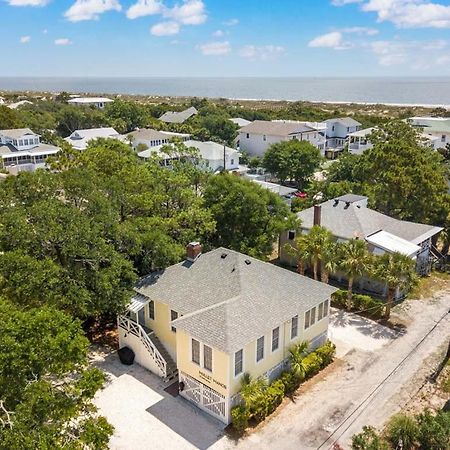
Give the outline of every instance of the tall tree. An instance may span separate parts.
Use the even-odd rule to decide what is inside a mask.
[[[209,178],[204,193],[205,206],[210,210],[216,222],[216,231],[212,238],[212,245],[217,246],[222,246],[260,257],[265,257],[272,252],[274,243],[282,230],[289,229],[294,219],[287,206],[280,197],[250,181],[229,174],[225,173]]]
[[[341,244],[339,248],[339,258],[338,267],[345,273],[348,278],[348,301],[351,302],[353,291],[353,285],[355,277],[361,277],[369,271],[370,265],[370,257],[367,249],[367,245],[365,241],[360,239],[353,239]]]
[[[311,267],[312,265],[314,279],[317,280],[319,271],[322,271],[324,263],[331,259],[332,255],[333,237],[330,231],[323,227],[316,225],[314,225],[306,236],[306,242],[307,252],[310,257]]]
[[[365,152],[363,156],[365,168],[365,181],[367,190],[371,193],[372,203],[376,210],[400,219],[426,223],[444,223],[448,212],[450,203],[448,191],[448,168],[440,154],[429,147],[420,136],[419,132],[406,123],[399,121],[393,121],[382,126],[370,136],[370,141],[374,144],[373,148]]]
[[[322,160],[319,149],[306,141],[291,140],[273,144],[269,147],[266,152],[263,159],[263,165],[269,172],[273,174],[282,182],[289,180],[294,180],[299,189],[303,189],[308,180],[319,167]]]
[[[97,369],[87,367],[87,355],[88,341],[83,335],[80,323],[57,309],[45,307],[22,310],[14,306],[7,300],[0,297],[0,449],[27,450],[33,448],[41,448],[106,449],[113,429],[103,417],[98,417],[91,400],[104,381],[104,375]]]
[[[409,289],[416,282],[417,278],[415,267],[415,261],[407,256],[397,252],[392,253],[386,253],[381,256],[377,256],[373,260],[372,268],[371,272],[373,276],[383,282],[387,284],[387,298],[385,312],[385,316],[388,320],[390,316],[391,310],[397,290],[401,291]]]

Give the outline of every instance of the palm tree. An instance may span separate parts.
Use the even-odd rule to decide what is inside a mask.
[[[386,253],[374,259],[373,264],[372,275],[379,280],[386,283],[388,289],[387,294],[385,313],[385,318],[389,320],[391,309],[393,304],[396,291],[408,289],[417,282],[417,274],[415,268],[415,261],[403,254],[396,252],[393,253]]]
[[[307,240],[308,253],[310,254],[311,262],[314,278],[316,281],[318,278],[318,271],[321,266],[322,261],[327,258],[325,257],[329,252],[329,247],[333,244],[332,236],[331,232],[325,228],[318,225],[314,225],[311,229],[309,234],[306,236]]]
[[[287,253],[291,256],[295,258],[297,263],[297,270],[299,274],[304,275],[305,273],[305,265],[310,261],[310,257],[308,245],[307,236],[300,234],[295,240],[295,245],[287,244],[284,247]]]
[[[339,257],[338,259],[339,253],[339,244],[334,242],[329,242],[324,249],[324,254],[322,259],[321,270],[321,281],[324,283],[329,283],[329,274],[336,272],[338,267]]]
[[[340,245],[339,263],[338,264],[339,268],[344,271],[348,278],[348,302],[350,303],[352,299],[353,287],[354,278],[363,276],[369,269],[370,265],[370,257],[367,249],[367,245],[364,240],[356,239],[352,239]]]
[[[246,405],[249,409],[253,403],[263,394],[268,385],[267,379],[263,377],[260,377],[253,379],[250,374],[246,372],[242,375],[241,382],[241,387],[240,394]]]
[[[289,358],[291,366],[292,373],[300,380],[304,380],[306,372],[306,368],[303,362],[304,357],[306,356],[309,345],[307,341],[302,341],[289,349]]]

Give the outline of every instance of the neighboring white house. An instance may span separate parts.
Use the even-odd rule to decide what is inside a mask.
[[[413,117],[407,120],[414,127],[423,129],[424,134],[434,138],[435,146],[434,148],[445,148],[447,144],[450,144],[450,118],[422,117]]]
[[[9,109],[16,109],[20,107],[21,106],[25,105],[29,105],[34,104],[30,101],[26,100],[23,100],[7,105]]]
[[[284,121],[267,121],[257,120],[243,127],[239,131],[239,149],[253,156],[263,156],[269,146],[276,143],[292,140],[306,141],[319,148],[324,152],[326,139],[325,135],[326,127],[322,124],[306,122]]]
[[[80,150],[85,150],[91,140],[94,140],[100,138],[110,138],[115,139],[124,140],[124,136],[121,135],[113,128],[104,127],[106,128],[98,128],[78,130],[74,131],[70,136],[65,138],[65,140],[72,145],[75,149]]]
[[[373,145],[370,141],[369,136],[372,132],[376,130],[376,127],[373,127],[365,129],[349,134],[347,139],[348,145],[348,149],[350,153],[359,155],[363,153],[367,150],[373,147]],[[421,133],[421,137],[423,138],[424,142],[428,144],[432,149],[436,149],[440,147],[439,138],[433,135],[425,133]]]
[[[149,148],[159,147],[165,144],[169,144],[174,137],[184,142],[190,139],[190,135],[189,134],[155,130],[153,129],[139,129],[131,132],[127,135],[131,142],[134,149],[139,145],[144,145]]]
[[[199,113],[195,107],[191,107],[183,111],[179,112],[177,112],[169,111],[163,114],[159,119],[161,121],[168,123],[175,123],[179,124],[183,123],[191,117]]]
[[[27,128],[22,129],[0,130],[0,165],[5,169],[12,174],[16,174],[21,171],[33,171],[39,168],[46,168],[45,162],[48,156],[57,154],[60,149],[56,146],[40,143],[40,136]]]
[[[337,118],[329,119],[325,121],[327,128],[326,134],[327,138],[325,156],[331,159],[334,159],[342,152],[347,141],[348,136],[353,133],[358,132],[361,128],[361,123],[349,117]]]
[[[113,102],[114,101],[108,98],[96,97],[78,97],[70,100],[68,100],[68,103],[73,105],[82,106],[93,106],[97,108],[102,109],[106,106],[106,104]]]
[[[212,141],[204,142],[193,140],[188,140],[183,143],[188,147],[192,147],[197,149],[202,160],[207,163],[207,168],[213,172],[223,171],[224,166],[224,149],[225,151],[225,169],[231,171],[239,169],[239,154],[237,150]],[[163,145],[158,145],[138,153],[139,158],[147,159],[154,155],[158,156],[162,158],[162,164],[166,166],[170,166],[173,160],[179,158],[179,156],[169,155],[166,154],[161,151]]]

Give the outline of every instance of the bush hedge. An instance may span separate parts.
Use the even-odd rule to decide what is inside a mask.
[[[348,291],[340,289],[331,295],[331,306],[353,312],[357,312],[364,316],[377,320],[383,317],[385,305],[382,301],[373,298],[367,295],[353,294],[350,303],[347,297]]]
[[[237,432],[242,433],[247,428],[249,420],[253,420],[259,422],[265,419],[270,414],[274,412],[281,403],[285,395],[289,395],[297,389],[302,381],[291,370],[282,372],[279,378],[275,380],[261,391],[259,391],[253,396],[251,401],[234,407],[231,411],[232,425]],[[305,356],[303,360],[306,368],[305,373],[305,379],[310,378],[332,362],[335,354],[335,345],[328,340],[324,345]]]

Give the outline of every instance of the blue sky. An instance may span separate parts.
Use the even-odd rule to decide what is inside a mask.
[[[0,42],[4,62],[0,70],[0,75],[7,76],[329,76],[401,76],[450,75],[450,1],[434,0],[135,0],[0,0]]]

